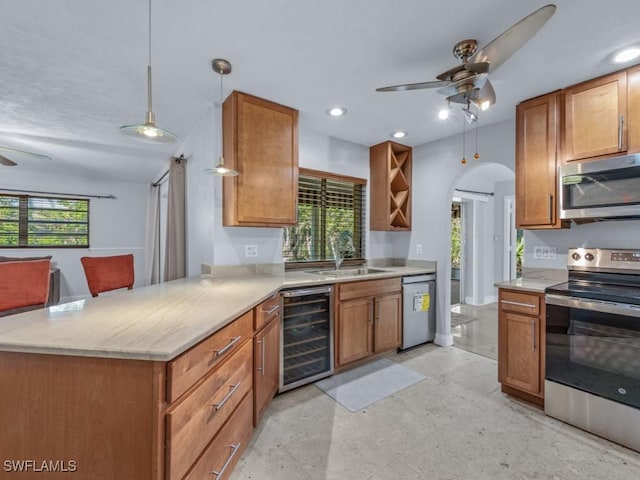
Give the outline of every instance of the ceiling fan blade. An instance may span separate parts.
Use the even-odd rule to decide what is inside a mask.
[[[486,82],[489,75],[485,73],[467,77],[456,82],[450,83],[448,85],[437,90],[437,93],[449,96],[454,95],[458,93],[461,86],[465,85],[469,85],[475,89],[480,89]]]
[[[551,3],[535,11],[518,22],[509,28],[480,50],[470,57],[468,63],[480,63],[487,62],[490,64],[488,72],[493,71],[529,41],[542,27],[551,17],[555,12],[556,6]]]
[[[425,82],[410,84],[399,85],[386,87],[377,88],[376,91],[379,92],[385,92],[398,91],[413,90],[431,88],[437,88],[446,86],[450,84],[450,81],[428,81],[430,82]]]
[[[0,165],[7,166],[16,166],[17,164],[8,158],[0,154]]]
[[[2,151],[7,152],[11,154],[25,155],[29,157],[41,158],[42,159],[50,160],[52,159],[48,155],[40,154],[22,150],[6,147],[0,146],[0,152]]]

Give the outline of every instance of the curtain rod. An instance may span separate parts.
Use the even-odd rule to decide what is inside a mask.
[[[59,195],[77,197],[83,197],[103,199],[117,199],[113,194],[105,195],[81,194],[74,194],[57,192],[26,190],[15,189],[3,188],[0,187],[0,191],[29,193],[40,194],[55,195]]]
[[[465,193],[480,194],[480,195],[493,196],[496,194],[492,192],[485,192],[469,190],[457,189],[457,188],[453,190],[456,191]]]
[[[169,169],[167,169],[156,181],[151,184],[155,187],[159,186],[161,181],[170,173]],[[176,157],[174,156],[170,158],[180,163],[181,162],[186,162],[187,158],[183,155],[185,154],[180,154],[180,156]]]

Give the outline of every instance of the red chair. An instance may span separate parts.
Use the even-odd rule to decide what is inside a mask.
[[[130,291],[133,287],[134,281],[134,267],[132,254],[122,255],[102,257],[82,257],[81,259],[90,292],[93,297],[97,297],[99,293],[110,291],[127,287]]]
[[[44,307],[48,299],[50,279],[51,260],[33,260],[0,262],[0,316],[12,314]]]

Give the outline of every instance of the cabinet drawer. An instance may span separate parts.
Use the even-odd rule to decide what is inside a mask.
[[[221,360],[228,357],[242,345],[245,340],[252,338],[253,330],[253,310],[245,314],[175,359],[167,364],[167,400],[171,404],[184,393],[210,370],[219,364]]]
[[[208,479],[223,480],[228,478],[250,440],[253,429],[253,408],[252,401],[253,395],[248,393],[215,439],[205,451],[203,455],[184,480],[197,480]]]
[[[242,347],[222,364],[194,391],[167,414],[166,424],[167,428],[167,469],[170,478],[181,479],[198,456],[224,423],[244,396],[252,388],[253,352],[253,342],[245,341]]]
[[[395,278],[387,278],[383,279],[344,283],[339,284],[339,299],[342,300],[380,295],[390,293],[401,292],[401,280],[400,276]]]
[[[276,294],[255,308],[255,323],[254,330],[257,331],[265,325],[271,320],[277,317],[280,313],[280,294]]]
[[[500,310],[521,313],[538,316],[540,313],[540,308],[541,296],[536,294],[504,290],[501,289],[499,296]]]

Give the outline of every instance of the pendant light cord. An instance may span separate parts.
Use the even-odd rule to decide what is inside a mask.
[[[152,112],[152,83],[151,76],[152,78],[151,69],[151,8],[151,0],[149,0],[148,5],[148,64],[147,68],[148,86],[148,113]]]

